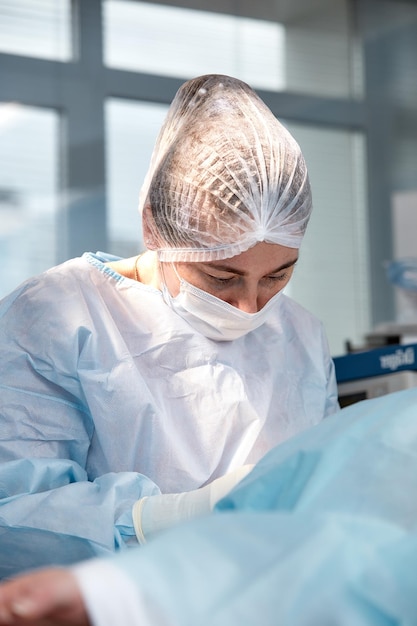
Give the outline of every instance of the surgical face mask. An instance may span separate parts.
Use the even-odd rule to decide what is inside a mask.
[[[179,276],[174,265],[173,268],[180,282],[180,290],[179,295],[172,297],[163,279],[162,284],[162,291],[165,302],[197,331],[208,338],[219,341],[229,341],[239,338],[262,325],[278,306],[282,290],[274,295],[261,310],[255,313],[247,313],[212,295],[192,285]]]

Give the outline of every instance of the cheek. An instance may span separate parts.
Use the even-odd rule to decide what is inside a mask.
[[[171,281],[166,281],[166,285],[172,297],[176,297],[179,294],[180,290],[180,286],[178,280],[169,280]]]
[[[258,310],[262,309],[276,294],[276,292],[271,292],[267,293],[263,293],[258,296],[257,300]]]

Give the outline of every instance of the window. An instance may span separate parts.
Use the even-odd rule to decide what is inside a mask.
[[[108,233],[111,253],[122,256],[134,255],[143,247],[142,240],[141,221],[138,212],[139,192],[148,168],[154,144],[168,107],[152,103],[134,102],[118,99],[110,99],[106,106],[106,160],[108,211]]]
[[[56,234],[55,221],[58,204],[59,172],[59,118],[56,112],[18,105],[18,104],[0,104],[0,295],[5,295],[28,276],[38,273],[54,265],[56,256]]]
[[[325,326],[332,353],[336,355],[345,353],[345,341],[350,340],[353,344],[361,345],[370,327],[370,306],[368,240],[368,227],[366,207],[365,140],[362,133],[343,130],[325,129],[295,124],[286,124],[299,143],[307,162],[313,194],[313,213],[300,252],[300,259],[287,292],[323,321]]]
[[[236,76],[257,88],[342,97],[362,95],[361,55],[350,31],[349,6],[344,2],[326,2],[320,11],[309,10],[307,3],[296,3],[292,10],[271,6],[269,20],[171,6],[155,3],[124,0],[104,0],[104,49],[105,63],[110,67],[156,74],[188,78],[206,73],[222,73]],[[276,20],[277,12],[282,11],[282,22]]]
[[[71,56],[71,0],[0,0],[0,51],[13,54],[65,61],[69,60]]]
[[[284,28],[277,23],[210,12],[125,0],[104,0],[105,63],[113,67],[164,75],[188,78],[207,73],[219,73],[235,75],[253,86],[281,90],[284,85]]]

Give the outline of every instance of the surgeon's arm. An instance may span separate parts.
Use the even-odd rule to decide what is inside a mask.
[[[234,487],[248,475],[254,466],[249,464],[240,467],[217,479],[204,487],[187,492],[170,494],[161,494],[142,498],[135,503],[133,509],[133,520],[137,538],[140,544],[146,543],[148,539],[157,535],[162,531],[179,523],[207,515],[213,511],[216,504],[223,498],[231,492]]]
[[[136,541],[131,511],[135,501],[142,496],[160,494],[159,488],[149,478],[135,472],[106,473],[96,478],[90,477],[86,469],[94,428],[88,412],[69,393],[65,393],[32,368],[30,362],[20,363],[25,372],[24,382],[19,378],[20,372],[15,377],[1,364],[0,385],[0,579],[26,569],[51,564],[67,564],[90,557],[107,555]]]
[[[92,559],[69,569],[59,568],[51,568],[19,576],[15,579],[0,586],[0,625],[12,624],[16,626],[21,623],[36,626],[44,626],[42,619],[51,620],[58,626],[62,621],[68,626],[90,626],[88,611],[94,616],[94,625],[99,626],[113,626],[118,623],[127,626],[143,626],[160,623],[158,618],[149,617],[152,612],[133,581],[121,568],[116,567],[110,559]],[[176,524],[208,513],[214,508],[215,504],[246,476],[254,466],[247,465],[217,480],[201,489],[181,494],[169,494],[145,498],[139,502],[141,513],[134,513],[135,529],[140,528],[139,540],[145,543],[145,538],[152,537],[167,528]],[[151,504],[143,520],[144,503]]]
[[[46,481],[49,477],[51,481],[50,488],[44,491],[29,493],[24,493],[0,500],[0,578],[8,577],[20,571],[51,564],[68,564],[91,557],[108,555],[136,541],[131,510],[139,494],[160,492],[155,485],[145,477],[133,472],[126,472],[104,475],[90,482],[81,468],[70,462],[64,466],[62,476],[58,475],[59,461],[50,460],[48,468],[39,458],[25,464],[23,460],[16,463],[5,464],[0,467],[0,483],[4,480],[5,473],[25,465],[22,471],[29,472],[28,465]],[[67,482],[71,473],[75,482]],[[61,486],[56,485],[61,478]]]
[[[48,312],[45,302],[37,302],[45,286],[36,291],[36,300],[19,293],[0,301],[0,579],[30,568],[51,564],[66,564],[94,556],[107,555],[136,541],[131,512],[134,502],[140,497],[160,493],[159,488],[147,477],[135,472],[108,473],[97,477],[88,473],[88,458],[96,430],[76,374],[83,348],[82,341],[88,342],[80,330],[78,335],[62,324],[56,309]],[[72,315],[68,314],[65,321],[69,324]]]
[[[169,624],[164,617],[161,622],[150,606],[129,574],[108,559],[92,559],[69,568],[50,568],[19,576],[15,579],[0,586],[0,625],[12,625],[30,624],[34,626],[46,626],[52,620],[55,625],[64,623],[68,626],[90,626],[88,614],[94,616],[94,626],[113,626],[118,623],[125,626]],[[219,479],[201,489],[182,494],[172,494],[149,497],[139,501],[141,512],[145,503],[151,504],[144,520],[136,513],[135,525],[141,527],[140,536],[144,543],[146,538],[180,522],[201,516],[211,511],[215,504],[248,474],[253,466],[248,465]],[[134,568],[140,565],[140,552],[134,549]],[[157,573],[159,565],[157,553],[155,565]],[[173,546],[177,544],[173,535]]]

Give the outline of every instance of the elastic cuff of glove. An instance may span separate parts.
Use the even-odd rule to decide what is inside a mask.
[[[141,525],[142,517],[142,513],[145,502],[148,498],[148,495],[135,502],[132,508],[132,515],[134,528],[136,535],[138,541],[140,545],[146,544],[146,539],[143,533],[142,524]]]

